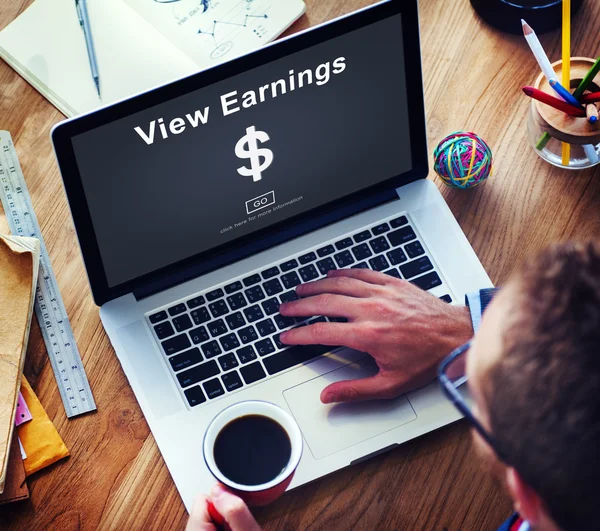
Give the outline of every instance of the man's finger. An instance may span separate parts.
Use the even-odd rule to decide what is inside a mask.
[[[186,531],[216,531],[216,528],[212,522],[208,512],[208,501],[206,496],[199,494],[195,500],[186,527]]]
[[[285,316],[294,316],[298,317],[307,316],[324,315],[334,317],[340,317],[351,318],[356,316],[356,302],[358,299],[341,295],[331,294],[321,294],[314,296],[282,304],[279,309],[281,314]]]
[[[372,284],[353,278],[345,276],[339,276],[335,277],[331,277],[299,285],[295,288],[297,293],[300,297],[308,297],[326,293],[336,294],[360,298],[372,296],[376,293],[377,287]]]
[[[352,324],[319,322],[314,324],[289,330],[281,334],[280,339],[284,344],[291,345],[313,345],[344,346],[360,350],[360,345],[362,344],[358,338],[360,332],[356,330],[357,326]]]
[[[361,379],[340,381],[329,385],[322,391],[320,397],[322,402],[326,404],[328,403],[351,402],[368,400],[373,399],[388,399],[397,396],[396,388],[398,383],[397,380],[388,379],[380,374],[370,377]]]
[[[246,504],[238,497],[229,492],[221,485],[216,485],[211,492],[211,500],[216,509],[223,517],[230,527],[232,531],[261,531],[261,528],[255,520]]]
[[[328,278],[332,278],[343,277],[357,279],[371,284],[380,285],[387,285],[394,279],[386,274],[368,269],[355,268],[357,269],[343,269],[331,270],[327,273]]]

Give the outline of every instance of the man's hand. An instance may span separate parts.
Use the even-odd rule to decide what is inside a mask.
[[[392,398],[428,383],[435,377],[436,368],[441,359],[455,348],[470,339],[473,332],[468,308],[452,306],[406,281],[366,269],[331,270],[325,279],[297,286],[296,290],[301,299],[280,305],[280,314],[287,316],[306,316],[321,315],[347,318],[349,323],[318,323],[288,331],[281,335],[281,341],[289,345],[316,344],[347,347],[369,353],[379,365],[379,374],[369,378],[337,382],[326,387],[321,394],[321,402],[328,403],[383,398]]]
[[[212,502],[215,508],[223,517],[228,526],[231,531],[261,531],[260,527],[253,517],[245,503],[238,497],[228,491],[222,485],[218,484],[212,489],[209,497],[199,494],[195,500],[185,531],[216,531],[219,529],[212,520],[209,514],[208,507],[209,501]]]

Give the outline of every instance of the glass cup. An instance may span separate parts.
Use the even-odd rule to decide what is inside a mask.
[[[600,121],[593,124],[584,117],[572,117],[539,101],[532,99],[527,124],[529,141],[536,152],[541,158],[558,167],[570,169],[584,169],[597,165],[600,161]],[[571,91],[577,87],[582,79],[594,63],[594,59],[577,57],[571,59]],[[542,73],[535,82],[534,87],[554,96],[557,96]],[[563,143],[570,144],[568,164],[564,165],[562,159]],[[600,91],[600,74],[593,81],[587,89],[593,92]],[[552,65],[560,82],[562,76],[562,61],[558,61]]]

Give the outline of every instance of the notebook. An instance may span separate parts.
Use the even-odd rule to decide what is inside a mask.
[[[99,99],[91,74],[83,32],[80,26],[74,0],[35,0],[21,15],[0,32],[0,56],[63,113],[69,117],[84,113],[202,70],[248,52],[276,38],[305,12],[305,3],[299,0],[87,0],[100,78],[101,95]]]
[[[6,477],[11,438],[14,430],[17,399],[21,384],[21,377],[29,335],[39,264],[40,245],[37,239],[20,237],[0,236],[0,306],[1,310],[0,315],[0,363],[0,493],[2,493]]]

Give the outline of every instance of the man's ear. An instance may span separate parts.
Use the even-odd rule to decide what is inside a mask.
[[[506,484],[513,500],[515,509],[523,519],[527,520],[532,526],[538,525],[542,517],[543,506],[541,498],[538,495],[521,477],[515,469],[511,467],[506,467]]]

